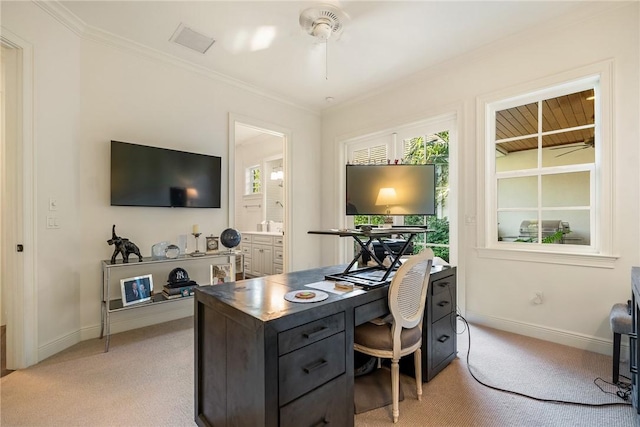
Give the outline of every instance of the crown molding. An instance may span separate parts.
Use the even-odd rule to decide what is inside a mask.
[[[169,64],[217,81],[240,89],[276,102],[319,116],[321,111],[294,102],[288,99],[243,81],[209,69],[205,67],[149,47],[90,25],[85,22],[56,0],[53,1],[34,1],[34,3],[75,34],[85,40],[98,43],[154,60]]]
[[[87,26],[83,21],[56,0],[57,1],[33,1],[33,3],[49,14],[51,16],[57,21],[66,27],[75,34],[82,37],[86,30]]]

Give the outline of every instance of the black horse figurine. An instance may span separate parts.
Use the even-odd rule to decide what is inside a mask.
[[[129,239],[120,237],[115,234],[115,225],[113,225],[112,230],[112,238],[107,241],[109,245],[115,245],[114,253],[111,258],[111,264],[116,264],[116,255],[121,254],[123,259],[123,263],[128,263],[129,255],[133,253],[139,257],[139,262],[143,262],[143,258],[138,247],[134,243],[129,241]]]

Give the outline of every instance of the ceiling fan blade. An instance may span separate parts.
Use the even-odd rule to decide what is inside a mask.
[[[555,156],[556,158],[559,157],[578,151],[588,148],[590,147],[586,145],[585,146],[573,149],[573,150],[563,153],[560,154]]]

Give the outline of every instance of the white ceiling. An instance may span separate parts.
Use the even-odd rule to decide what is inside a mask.
[[[317,110],[363,96],[397,80],[505,37],[540,26],[557,17],[573,13],[594,4],[590,2],[564,1],[441,1],[325,1],[338,6],[350,17],[339,39],[329,39],[327,56],[324,43],[320,43],[301,29],[298,22],[301,10],[321,2],[278,1],[61,1],[63,7],[80,19],[93,34],[103,31],[194,64],[298,105]],[[217,41],[204,55],[168,41],[180,23]],[[249,41],[261,28],[275,32],[269,47],[253,51]],[[327,96],[334,99],[332,103],[326,101]]]

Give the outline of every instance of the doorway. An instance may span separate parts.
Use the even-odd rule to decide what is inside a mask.
[[[282,237],[282,267],[276,266],[274,270],[267,268],[267,271],[287,271],[289,253],[288,249],[290,240],[287,231],[290,219],[289,174],[287,164],[290,136],[290,132],[275,125],[249,118],[230,115],[229,174],[229,224],[243,233],[267,233]]]
[[[6,331],[6,345],[2,345],[7,370],[24,368],[38,362],[36,293],[35,288],[35,261],[36,251],[33,219],[34,179],[33,113],[33,82],[32,45],[11,32],[4,29],[0,39],[2,72],[0,98],[2,129],[0,148],[0,239],[0,322]]]

